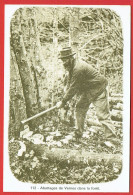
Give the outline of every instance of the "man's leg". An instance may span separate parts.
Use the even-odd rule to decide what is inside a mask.
[[[110,117],[109,107],[108,98],[107,90],[105,90],[93,103],[95,107],[97,115],[97,116],[99,120],[102,124],[104,127],[105,134],[106,138],[112,137],[116,137],[115,132],[115,128]]]
[[[89,108],[90,102],[86,94],[82,94],[80,99],[76,106],[76,123],[77,123],[76,125],[78,129],[78,132],[81,136],[84,129],[84,125],[86,114]]]

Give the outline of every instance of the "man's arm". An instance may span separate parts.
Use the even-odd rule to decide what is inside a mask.
[[[68,100],[69,101],[75,94],[76,94],[78,90],[77,89],[77,85],[76,81],[75,81],[71,83],[69,88],[64,96],[62,102],[64,106]]]
[[[66,103],[68,101],[78,92],[78,88],[80,79],[79,76],[79,72],[78,71],[74,73],[71,80],[69,88],[64,96],[62,101],[57,103],[57,107],[59,108],[63,107]]]

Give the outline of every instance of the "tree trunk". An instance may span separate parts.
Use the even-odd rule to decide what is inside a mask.
[[[55,73],[56,68],[55,68],[57,64],[58,48],[58,35],[57,37],[58,33],[58,21],[57,10],[58,9],[54,8],[53,21],[53,71],[52,86],[52,91],[53,89],[52,98],[52,107],[54,104],[54,95],[55,81],[56,71]],[[58,86],[58,83],[57,84]]]
[[[17,64],[16,63],[15,55],[14,55],[13,51],[11,51],[10,66],[10,114],[9,127],[10,131],[9,132],[9,139],[11,139],[13,137],[17,137],[19,136],[20,128],[21,130],[21,125],[20,121],[27,117],[26,112],[25,100],[24,98],[22,85],[20,76]]]
[[[44,93],[42,89],[43,89],[44,83],[44,79],[42,78],[44,75],[45,71],[44,66],[45,68],[45,62],[44,58],[42,54],[42,50],[40,42],[38,26],[36,18],[36,9],[34,8],[35,9],[30,9],[30,18],[28,22],[29,32],[30,48],[30,52],[28,53],[28,57],[30,60],[32,65],[33,73],[34,71],[34,76],[36,84],[37,94],[37,99],[40,112],[41,111],[43,107],[43,101],[44,103],[43,97],[44,99]]]
[[[23,18],[23,17],[21,9],[17,11],[17,19],[13,22],[12,20],[11,33],[11,48],[13,51],[15,55],[16,60],[18,67],[21,80],[23,89],[24,99],[25,97],[26,109],[27,117],[29,117],[39,112],[37,97],[37,92],[36,83],[34,75],[33,68],[28,58],[27,57],[27,52],[25,46],[23,35],[27,33],[27,32],[22,30],[23,22],[22,24]],[[36,125],[36,121],[33,121],[29,124],[33,126]],[[17,21],[17,26],[16,24]]]
[[[73,11],[74,13],[74,17],[71,13],[69,16],[69,44],[73,49],[76,53],[77,55],[77,59],[79,54],[78,48],[79,46],[79,32],[80,28],[79,21],[79,8],[75,8]]]

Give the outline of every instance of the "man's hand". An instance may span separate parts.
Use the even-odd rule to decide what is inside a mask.
[[[62,101],[58,102],[56,104],[57,109],[58,108],[62,108],[63,106]]]

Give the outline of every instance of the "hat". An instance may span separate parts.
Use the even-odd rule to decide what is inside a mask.
[[[77,54],[72,52],[72,48],[70,47],[65,47],[67,48],[63,48],[60,52],[60,56],[59,59],[65,58],[75,55],[73,54]]]

